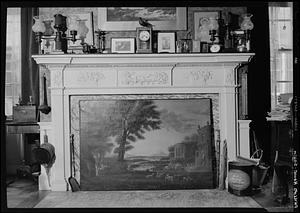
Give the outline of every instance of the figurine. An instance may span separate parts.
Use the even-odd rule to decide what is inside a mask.
[[[150,28],[154,26],[153,24],[152,26],[152,24],[148,22],[149,21],[145,19],[140,17],[139,20],[139,24],[144,27],[150,27]]]

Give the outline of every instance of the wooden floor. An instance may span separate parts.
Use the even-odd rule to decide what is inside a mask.
[[[276,196],[272,193],[271,188],[272,182],[271,180],[266,183],[266,184],[262,186],[262,188],[260,192],[253,195],[252,198],[267,210],[267,211],[272,212],[292,212],[293,210],[293,188],[291,184],[289,187],[289,194],[290,202],[287,204],[281,204],[275,201],[276,200]]]
[[[32,179],[24,178],[10,177],[8,181],[6,182],[10,185],[7,186],[7,208],[32,208],[38,204],[46,195],[50,193],[50,191],[39,191],[38,188],[38,183]]]
[[[76,201],[79,203],[85,203],[80,201],[86,200],[86,205],[92,205],[93,201],[98,198],[107,196],[102,196],[103,194],[95,192],[78,192],[80,193],[63,192],[38,191],[38,184],[32,180],[28,179],[15,179],[12,183],[8,185],[7,190],[7,208],[35,208],[33,207],[47,208],[56,207],[62,206],[65,208],[71,207]],[[254,207],[262,207],[268,211],[277,212],[287,212],[292,211],[292,202],[284,206],[274,202],[274,196],[271,196],[270,183],[264,185],[262,191],[258,193],[250,198],[251,200],[242,198],[231,194],[226,194],[225,198],[226,199],[216,203],[217,195],[215,200],[212,199],[218,191],[208,190],[206,194],[208,195],[204,197],[198,193],[198,198],[202,200],[206,200],[204,205],[217,205],[215,203],[222,205],[222,203],[230,203],[236,202],[237,207],[239,206],[243,206],[242,201],[246,205]],[[159,197],[162,196],[167,199],[172,193],[160,193]],[[189,201],[191,205],[197,205],[191,201]],[[150,198],[150,194],[148,194],[146,200]],[[53,202],[51,205],[48,201]],[[112,198],[112,194],[108,197]],[[197,194],[197,193],[194,193],[194,197]],[[135,193],[128,193],[132,195]],[[201,206],[203,204],[197,203]],[[74,197],[76,200],[74,201]]]

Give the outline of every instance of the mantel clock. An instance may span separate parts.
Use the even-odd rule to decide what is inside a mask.
[[[137,43],[137,48],[136,52],[139,53],[152,53],[152,40],[153,42],[152,35],[152,27],[138,27],[137,29],[136,27],[137,37],[136,39]]]

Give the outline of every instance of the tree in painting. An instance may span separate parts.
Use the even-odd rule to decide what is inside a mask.
[[[85,141],[85,144],[81,146],[81,165],[85,172],[83,174],[91,176],[97,175],[99,169],[103,168],[103,160],[106,153],[110,153],[113,148],[114,144],[109,142],[109,135],[106,129],[98,126],[99,118],[98,116],[89,116],[89,128],[85,128],[85,129],[81,131],[81,139]],[[84,113],[89,113],[82,109],[81,112]]]
[[[160,129],[161,120],[160,119],[160,112],[156,109],[157,107],[152,100],[117,100],[114,104],[108,111],[106,120],[107,124],[107,128],[108,134],[112,136],[116,136],[116,141],[118,145],[113,151],[118,154],[118,161],[124,161],[125,152],[133,148],[134,147],[130,144],[145,138],[143,135],[146,131]]]

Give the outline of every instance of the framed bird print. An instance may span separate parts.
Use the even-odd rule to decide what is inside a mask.
[[[105,31],[132,31],[141,26],[139,22],[139,18],[143,18],[148,22],[153,25],[153,30],[175,31],[176,30],[186,30],[187,28],[186,7],[102,7],[98,9],[98,28]]]

